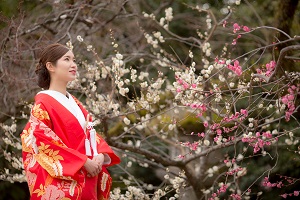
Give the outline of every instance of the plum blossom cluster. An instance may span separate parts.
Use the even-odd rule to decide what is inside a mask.
[[[151,86],[148,86],[147,91],[146,97],[148,102],[153,104],[158,103],[159,99],[160,101],[160,96],[159,96],[161,92],[161,89],[165,81],[165,80],[161,78],[157,78],[154,82],[149,85]]]
[[[171,177],[169,174],[170,171],[169,168],[166,168],[166,170],[167,174],[164,177],[164,179],[170,182],[172,186],[172,190],[175,190],[175,194],[174,197],[170,198],[173,199],[178,198],[181,191],[186,185],[186,183],[185,178],[186,180],[185,172],[183,171],[179,172],[177,176]]]
[[[111,97],[108,95],[104,95],[97,93],[95,94],[95,98],[88,98],[86,101],[86,105],[92,110],[94,114],[107,114],[111,112],[112,110],[113,115],[117,116],[119,113],[120,106],[118,103],[114,103],[114,101],[110,101]]]
[[[299,191],[295,191],[292,193],[287,194],[289,193],[287,193],[280,195],[281,197],[287,199],[285,198],[296,196],[294,197],[298,197],[300,193],[300,189]]]
[[[176,194],[173,196],[176,198],[178,198],[181,190],[182,189],[186,186],[185,180],[181,175],[179,176],[174,177],[176,178],[169,178],[169,180],[172,186],[172,189],[174,189]]]
[[[241,176],[245,175],[247,171],[247,169],[242,167],[237,167],[233,169],[226,172],[227,175],[237,175],[238,177]]]
[[[233,140],[236,138],[233,136],[229,136],[228,138],[224,138],[223,133],[229,133],[237,129],[238,127],[238,122],[243,122],[241,121],[245,120],[248,115],[248,111],[245,109],[241,109],[240,112],[237,112],[227,117],[228,116],[224,116],[220,123],[212,123],[210,126],[207,121],[203,123],[204,127],[209,127],[209,130],[216,134],[216,135],[214,138],[214,142],[217,144],[222,144],[222,142],[227,142],[231,140]],[[234,122],[234,125],[230,127],[227,127],[224,125],[232,122]],[[200,134],[200,136],[204,136],[204,134]]]
[[[149,195],[145,194],[143,190],[140,188],[133,186],[128,186],[126,193],[124,194],[121,193],[121,189],[119,188],[114,188],[113,191],[110,192],[110,199],[113,200],[123,200],[140,199],[149,200],[151,199]]]
[[[178,176],[172,177],[171,178],[169,174],[169,170],[167,167],[167,173],[164,177],[166,181],[170,182],[171,185],[167,187],[163,188],[159,188],[155,189],[152,184],[146,185],[148,184],[143,184],[144,190],[140,187],[138,187],[130,185],[131,181],[126,179],[123,180],[126,186],[127,185],[128,186],[126,191],[123,195],[119,187],[113,189],[110,193],[110,199],[113,200],[130,200],[134,199],[153,200],[158,200],[166,196],[171,191],[175,191],[175,192],[174,196],[169,198],[170,200],[174,200],[178,198],[181,190],[185,185],[185,177],[184,172],[179,172]],[[151,195],[146,193],[145,190],[151,191],[154,193]]]
[[[205,53],[205,56],[210,57],[212,52],[210,43],[209,42],[205,42],[202,46],[202,52]]]
[[[295,85],[291,85],[288,89],[288,94],[284,95],[281,99],[281,101],[285,106],[286,104],[287,109],[285,113],[285,117],[286,121],[288,121],[290,120],[290,116],[294,113],[295,109],[295,105],[294,103],[295,99],[295,95],[297,95],[299,89],[298,89],[300,85],[299,84],[297,88]]]
[[[245,120],[248,115],[248,110],[246,109],[240,109],[240,112],[235,112],[235,114],[233,114],[228,117],[225,116],[222,120],[222,122],[229,122],[234,121],[238,120],[236,121],[241,121]]]
[[[161,17],[158,23],[159,23],[160,26],[166,29],[168,29],[169,23],[170,22],[173,20],[173,11],[172,7],[168,7],[170,8],[165,9],[165,17]],[[143,12],[143,16],[146,18],[152,18],[150,19],[155,20],[155,16],[152,12],[152,14],[150,14]]]
[[[175,73],[176,82],[173,82],[174,89],[176,93],[175,99],[179,101],[180,101],[181,104],[185,105],[189,105],[192,103],[197,104],[201,104],[202,100],[205,98],[203,88],[202,82],[203,78],[202,76],[198,76],[194,73],[195,71],[195,63],[193,62],[191,67],[188,69],[184,71],[178,72],[180,71],[176,72]],[[198,97],[198,101],[195,100],[195,96]]]
[[[26,180],[26,178],[24,170],[23,169],[22,173],[18,173],[8,170],[10,169],[4,168],[4,172],[3,173],[1,169],[0,180],[9,181],[10,183],[19,182],[25,182]]]
[[[188,148],[193,151],[195,151],[199,148],[197,147],[201,144],[201,140],[199,143],[199,141],[195,141],[195,142],[190,143],[192,142],[180,142],[181,145]]]
[[[168,7],[170,8],[165,9],[165,18],[167,22],[171,22],[173,18],[173,11],[172,7]]]
[[[268,77],[270,77],[276,66],[276,62],[274,61],[270,61],[270,62],[266,64],[265,68],[261,69],[261,68],[256,69],[257,73],[260,74],[264,75]]]
[[[233,26],[233,33],[236,33],[240,31],[241,30],[245,31],[243,32],[248,32],[252,30],[250,28],[246,26],[240,25],[238,23],[234,23]],[[238,34],[236,38],[234,39],[233,40],[232,45],[236,45],[237,43],[237,41],[240,37],[241,39],[241,34]]]
[[[238,31],[243,30],[244,32],[248,32],[252,30],[248,27],[243,25],[239,25],[238,23],[234,23],[233,26],[233,33],[237,33]]]
[[[242,73],[242,66],[241,68],[240,64],[238,60],[223,59],[219,58],[215,58],[215,65],[219,67],[216,69],[221,68],[225,66],[232,71],[238,76],[240,76]]]
[[[231,159],[225,159],[224,162],[227,167],[229,167],[229,169],[226,173],[226,175],[231,175],[229,176],[236,175],[238,176],[236,177],[240,177],[246,175],[247,171],[247,168],[239,166],[237,163],[237,161],[241,161],[243,156],[240,156],[240,155],[236,158],[234,158],[230,160]]]
[[[272,143],[272,141],[276,141],[278,138],[276,137],[273,139],[272,140],[273,136],[270,132],[271,131],[267,131],[265,132],[261,132],[263,133],[258,132],[257,131],[255,135],[253,135],[252,132],[250,132],[248,134],[244,134],[243,139],[242,137],[242,142],[246,143],[250,143],[248,144],[253,147],[253,152],[256,153],[260,151],[262,149],[264,149],[264,146],[270,146]]]
[[[288,132],[288,136],[290,137],[285,139],[285,143],[288,145],[297,145],[299,143],[299,139],[296,138],[298,137],[295,137],[293,132]]]
[[[218,173],[219,171],[219,167],[217,166],[212,166],[214,167],[210,167],[206,172],[208,175],[208,177],[213,177],[213,175]]]
[[[203,114],[207,109],[206,105],[202,103],[194,103],[190,104],[188,103],[185,105],[195,110],[197,110],[198,114],[197,112],[197,117],[201,117]]]
[[[213,187],[207,190],[202,190],[203,193],[206,194],[206,195],[211,193],[211,196],[207,199],[212,200],[221,199],[221,195],[227,192],[231,192],[230,197],[235,200],[241,200],[242,198],[246,200],[250,199],[250,197],[251,189],[249,189],[242,195],[240,190],[239,189],[237,190],[231,187],[232,183],[225,183],[222,182],[218,183],[218,188],[214,193],[213,190],[214,190]],[[259,196],[260,194],[256,195]]]
[[[235,200],[241,200],[242,198],[240,194],[231,194],[230,196]]]
[[[271,188],[281,188],[285,186],[285,184],[281,181],[279,181],[275,183],[271,183],[268,177],[264,177],[263,182],[262,180],[262,184],[264,187]],[[292,193],[287,194],[287,193],[279,195],[283,198],[286,198],[294,196],[296,197],[300,195],[300,190],[296,190]],[[300,179],[297,179],[293,178],[284,176],[279,176],[288,182],[288,184],[292,184],[296,182],[296,181]]]
[[[282,181],[280,181],[276,183],[272,183],[270,182],[268,177],[264,177],[262,184],[263,186],[268,187],[275,187],[280,188],[284,186],[284,183],[283,185]]]
[[[15,134],[17,131],[17,125],[16,121],[13,116],[12,120],[12,124],[8,125],[0,123],[0,128],[4,131],[5,137],[3,137],[3,140],[6,145],[9,145],[17,149],[17,150],[21,150],[22,148],[19,138],[15,136]]]
[[[232,64],[228,64],[227,67],[229,69],[233,71],[236,75],[241,76],[242,72],[242,67],[240,65],[238,60],[236,60],[233,62],[233,66]]]
[[[225,193],[228,187],[228,185],[222,183],[220,188],[219,189],[218,188],[216,192],[212,193],[211,198],[209,198],[209,200],[213,200],[220,196],[222,193]]]
[[[12,123],[9,125],[1,123],[0,124],[0,129],[4,132],[3,139],[2,155],[7,162],[10,163],[11,167],[2,169],[0,171],[0,180],[5,180],[11,182],[11,183],[16,182],[24,182],[25,180],[25,176],[23,168],[22,159],[21,155],[17,153],[22,149],[20,138],[16,137],[17,131],[17,122],[16,120],[13,116],[11,119]],[[13,151],[8,151],[8,149],[10,149],[13,148]],[[11,168],[15,170],[8,169]]]
[[[195,89],[197,86],[197,79],[193,76],[190,75],[194,74],[190,72],[189,74],[179,74],[175,76],[176,79],[176,83],[175,81],[174,85],[176,88],[176,92],[179,93],[186,90],[191,89]],[[189,70],[191,71],[192,70],[193,72],[193,69]]]
[[[144,34],[144,35],[146,39],[148,44],[153,45],[151,46],[155,49],[158,48],[159,41],[160,42],[162,43],[165,42],[163,36],[162,37],[161,32],[155,32],[153,35],[153,36],[147,33]]]
[[[206,20],[207,28],[208,30],[212,28],[212,20],[210,15],[208,15],[206,16]]]
[[[123,57],[119,52],[112,57],[112,62],[110,66],[106,66],[102,60],[97,57],[94,64],[90,64],[85,61],[82,62],[82,65],[85,71],[80,75],[78,74],[77,82],[72,83],[71,87],[75,89],[80,90],[88,97],[85,103],[94,114],[106,114],[111,113],[116,116],[119,115],[119,110],[120,106],[119,103],[115,102],[110,94],[101,94],[97,92],[98,88],[98,83],[97,83],[100,79],[104,79],[108,76],[113,79],[118,88],[119,94],[124,95],[129,92],[129,90],[124,83],[128,83],[128,80],[123,81],[123,76],[127,74],[129,70],[125,68]],[[95,49],[90,45],[84,42],[83,38],[81,36],[77,36],[77,40],[87,46],[87,51],[92,51],[96,55]],[[70,41],[68,45],[72,45]],[[96,98],[91,98],[93,96]]]
[[[149,82],[146,80],[144,80],[144,78],[149,76],[149,74],[147,73],[141,72],[139,76],[138,77],[139,80],[142,81],[140,84],[141,89],[141,93],[137,103],[138,103],[141,108],[148,110],[150,110],[154,107],[151,105],[154,105],[159,102],[160,98],[160,95],[163,93],[161,89],[163,85],[165,82],[164,78],[159,77],[155,80],[152,81],[154,82]],[[135,110],[135,108],[133,104],[129,102],[129,106],[134,110]]]

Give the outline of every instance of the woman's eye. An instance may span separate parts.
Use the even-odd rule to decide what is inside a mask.
[[[69,58],[65,58],[66,61],[69,61]]]

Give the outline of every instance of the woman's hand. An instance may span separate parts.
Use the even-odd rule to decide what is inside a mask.
[[[97,165],[101,168],[99,169],[102,169],[102,166],[104,162],[104,155],[101,153],[96,156],[92,158],[94,159],[91,159],[99,164]]]
[[[84,165],[84,166],[88,173],[88,177],[93,177],[99,174],[102,168],[102,164],[100,167],[99,161],[94,160],[94,157],[93,160],[92,160],[88,158],[87,159]]]

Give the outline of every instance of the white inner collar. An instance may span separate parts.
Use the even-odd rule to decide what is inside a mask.
[[[85,123],[85,118],[83,113],[78,105],[73,98],[69,93],[67,93],[68,97],[61,93],[57,91],[51,90],[44,90],[37,93],[43,93],[48,95],[54,98],[73,114],[77,119],[84,131]]]

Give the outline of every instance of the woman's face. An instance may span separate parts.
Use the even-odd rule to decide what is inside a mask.
[[[74,54],[70,51],[69,51],[59,59],[58,59],[56,64],[50,71],[49,69],[51,76],[51,81],[58,81],[67,82],[75,80],[77,71],[77,66],[75,61]]]

